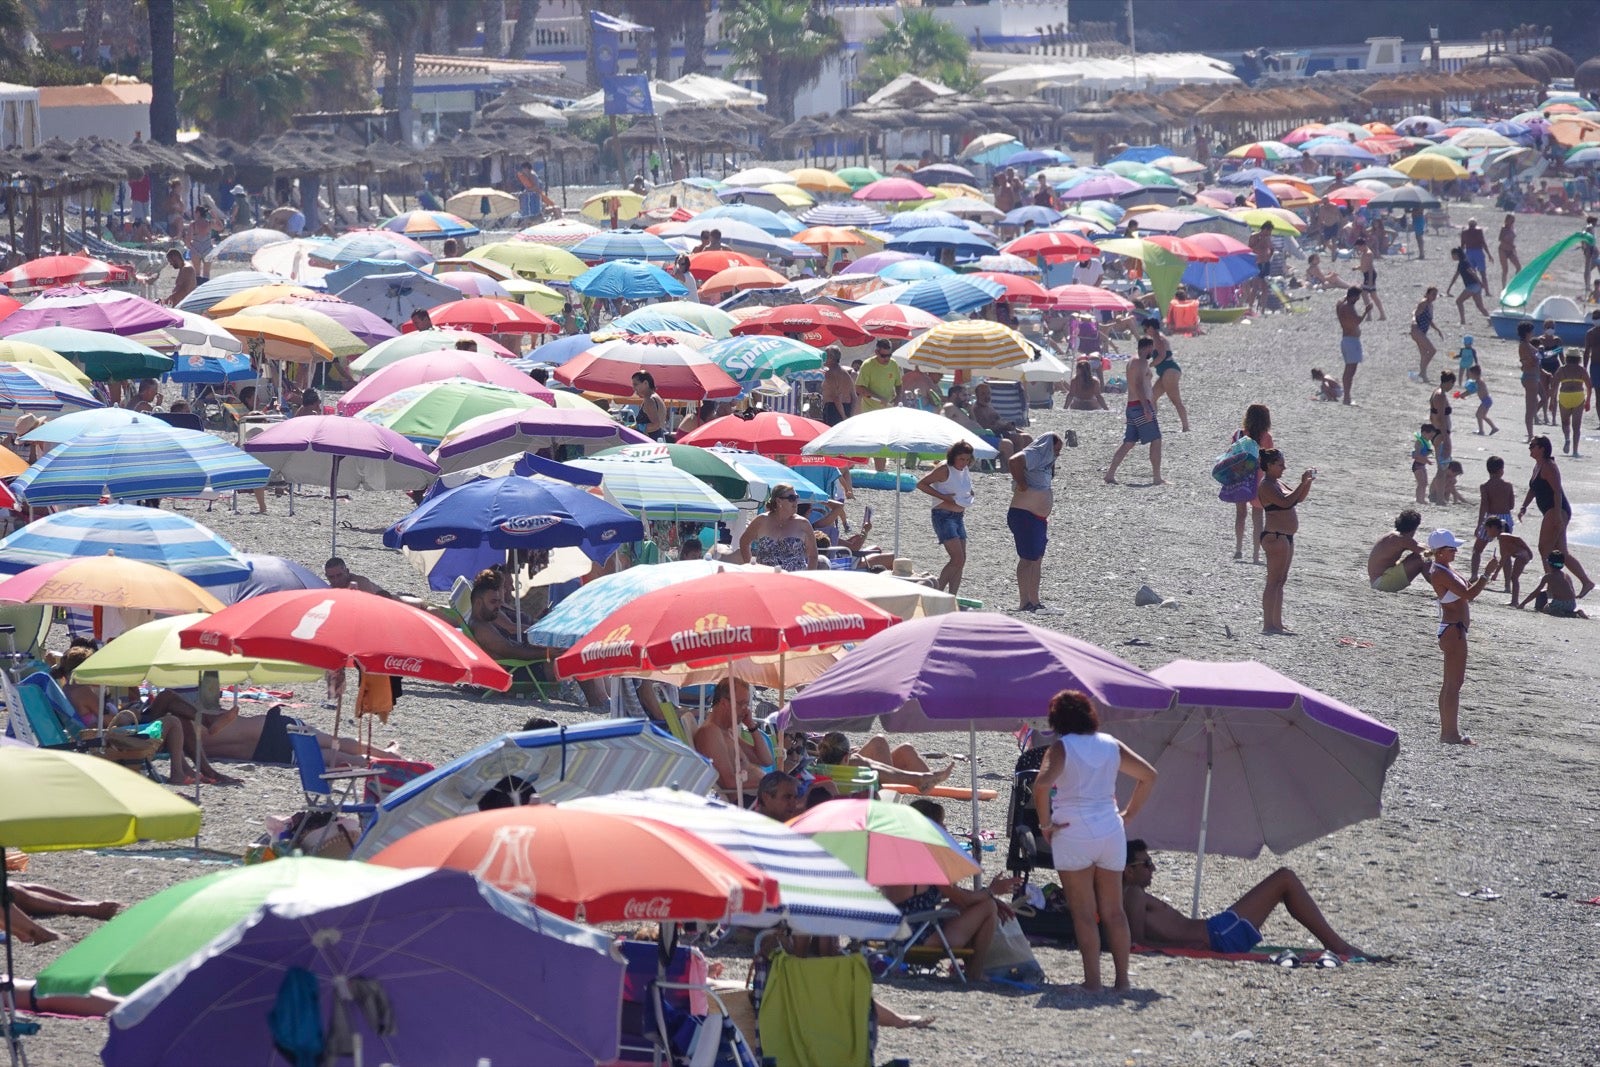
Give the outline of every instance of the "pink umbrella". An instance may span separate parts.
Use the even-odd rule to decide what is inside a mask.
[[[932,199],[934,194],[921,184],[910,179],[891,177],[872,182],[853,193],[853,198],[858,200],[888,202],[903,201],[920,201]]]
[[[910,305],[886,304],[882,305],[862,305],[846,309],[844,313],[874,337],[908,339],[941,324],[944,320],[927,311]]]
[[[632,375],[642,369],[654,377],[657,391],[664,399],[698,401],[710,398],[730,398],[740,395],[740,385],[714,362],[676,339],[657,334],[643,334],[616,339],[587,350],[554,370],[555,377],[577,389],[625,398],[633,394]]]
[[[339,400],[336,411],[340,415],[354,415],[374,402],[401,389],[455,377],[506,387],[554,405],[554,394],[546,387],[505,361],[486,354],[453,349],[441,349],[413,356],[384,368],[363,380]]]
[[[437,280],[458,289],[464,296],[473,297],[496,298],[506,300],[514,299],[508,290],[496,280],[477,271],[463,270],[439,273],[432,276]]]
[[[1051,288],[1047,291],[1056,299],[1056,307],[1061,310],[1078,311],[1124,311],[1132,309],[1134,305],[1123,297],[1110,291],[1087,285],[1069,284]]]
[[[90,257],[89,256],[47,256],[28,261],[12,269],[0,274],[0,283],[18,291],[39,289],[70,284],[97,284],[106,282],[116,269],[112,264]]]
[[[180,325],[183,319],[176,312],[130,293],[72,285],[48,289],[0,322],[0,334],[6,335],[58,326],[129,336]]]
[[[1250,248],[1245,244],[1232,237],[1217,233],[1204,232],[1191,235],[1184,239],[1189,244],[1205,250],[1219,258],[1230,255],[1247,254],[1251,252]]]
[[[523,452],[543,450],[566,444],[586,447],[619,444],[651,444],[650,439],[637,431],[620,425],[601,412],[586,409],[546,408],[537,407],[485,415],[462,424],[446,435],[433,455],[445,473],[461,470]]]

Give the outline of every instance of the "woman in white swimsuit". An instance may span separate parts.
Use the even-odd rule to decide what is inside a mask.
[[[1467,636],[1470,625],[1470,602],[1483,591],[1499,570],[1500,562],[1496,557],[1491,559],[1478,579],[1469,584],[1451,567],[1461,543],[1450,530],[1440,529],[1431,533],[1427,542],[1433,558],[1425,573],[1436,594],[1440,615],[1437,638],[1443,657],[1443,673],[1438,702],[1441,724],[1441,743],[1473,745],[1474,741],[1459,731],[1459,700],[1464,681],[1468,652]]]

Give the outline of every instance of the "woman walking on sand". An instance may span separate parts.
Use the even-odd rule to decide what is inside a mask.
[[[1428,544],[1432,559],[1425,573],[1435,592],[1440,613],[1437,638],[1443,657],[1443,671],[1438,701],[1441,729],[1440,742],[1450,744],[1473,745],[1477,743],[1459,730],[1459,700],[1464,681],[1468,652],[1467,637],[1470,626],[1470,602],[1484,590],[1499,570],[1500,560],[1492,557],[1479,578],[1469,584],[1451,567],[1461,543],[1450,530],[1440,529],[1429,535]]]
[[[1523,269],[1516,248],[1515,215],[1508,213],[1505,217],[1503,225],[1498,235],[1497,257],[1499,262],[1502,278],[1502,290],[1507,286],[1508,276],[1514,276]]]
[[[1518,513],[1518,519],[1524,518],[1530,502],[1536,502],[1542,516],[1538,538],[1538,558],[1546,561],[1552,551],[1566,552],[1566,569],[1581,581],[1580,599],[1595,587],[1584,568],[1568,551],[1567,534],[1572,512],[1569,502],[1563,490],[1560,471],[1553,459],[1553,446],[1549,436],[1539,435],[1529,442],[1529,453],[1536,463],[1528,491]]]
[[[1439,294],[1438,288],[1430,285],[1414,310],[1413,319],[1410,335],[1417,347],[1420,359],[1419,380],[1426,380],[1429,364],[1437,353],[1437,349],[1428,336],[1430,331],[1437,334],[1443,339],[1442,331],[1436,325],[1434,304]]]
[[[1152,355],[1155,361],[1152,370],[1154,381],[1151,397],[1153,407],[1164,395],[1169,398],[1180,419],[1181,431],[1187,433],[1190,429],[1187,411],[1179,391],[1179,385],[1182,374],[1181,368],[1173,356],[1170,344],[1163,333],[1158,319],[1150,318],[1144,322],[1145,335],[1152,340],[1154,347]]]
[[[1527,439],[1530,443],[1534,438],[1534,424],[1539,412],[1542,372],[1539,353],[1533,342],[1535,327],[1531,321],[1524,321],[1517,324],[1518,352],[1521,385],[1524,391],[1525,409],[1525,424]]]
[[[1460,247],[1451,249],[1450,255],[1455,264],[1455,272],[1445,291],[1448,296],[1458,281],[1462,286],[1462,294],[1454,300],[1457,307],[1461,325],[1465,325],[1465,304],[1469,299],[1473,301],[1479,312],[1487,318],[1488,314],[1481,296],[1484,289],[1484,283],[1482,275],[1466,257]]]
[[[938,500],[932,510],[932,523],[936,537],[950,558],[938,576],[937,588],[953,595],[958,593],[966,561],[967,533],[964,523],[964,512],[975,500],[970,470],[974,457],[974,448],[965,441],[958,441],[947,450],[946,460],[918,482],[917,488]]]
[[[1235,501],[1235,560],[1242,560],[1246,513],[1251,514],[1253,563],[1260,564],[1262,547],[1263,515],[1262,505],[1257,495],[1247,501]],[[1252,404],[1247,407],[1240,429],[1235,432],[1231,440],[1235,443],[1246,437],[1256,442],[1259,450],[1273,449],[1273,439],[1270,432],[1271,418],[1269,407],[1263,404]],[[1258,494],[1263,474],[1258,466],[1256,477]]]
[[[1293,635],[1283,622],[1283,595],[1294,552],[1294,537],[1298,530],[1297,505],[1305,499],[1316,476],[1315,468],[1303,472],[1298,486],[1291,491],[1282,480],[1286,464],[1285,456],[1278,449],[1267,449],[1260,454],[1263,479],[1257,495],[1264,509],[1264,529],[1258,539],[1266,555],[1267,575],[1263,595],[1263,633],[1270,635]]]

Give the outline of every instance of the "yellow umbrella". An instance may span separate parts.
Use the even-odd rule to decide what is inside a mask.
[[[295,663],[252,659],[229,653],[179,647],[178,631],[206,617],[200,612],[157,619],[127,630],[84,661],[73,674],[73,680],[81,684],[132,687],[147,681],[156,687],[196,687],[201,673],[216,672],[222,685],[250,681],[261,683],[287,683],[317,680],[325,672]]]
[[[763,187],[764,192],[775,197],[787,208],[800,208],[809,207],[815,204],[815,199],[797,185],[786,183],[776,183]]]
[[[516,214],[520,209],[520,201],[516,196],[498,189],[479,187],[466,190],[451,196],[446,202],[444,209],[459,216],[472,217],[484,217]]]
[[[852,191],[849,185],[830,171],[814,168],[799,168],[789,171],[793,184],[804,190],[827,193],[848,194]]]
[[[579,394],[559,389],[553,391],[556,409],[583,410],[611,417],[611,413],[594,402]]]
[[[1233,217],[1246,223],[1254,229],[1260,229],[1265,221],[1271,221],[1275,229],[1289,228],[1298,233],[1305,231],[1306,223],[1287,209],[1267,207],[1236,210],[1228,213]]]
[[[280,304],[275,303],[257,306],[249,311],[250,317],[259,318],[263,317],[297,324],[305,328],[336,357],[347,357],[363,354],[369,346],[340,323],[311,306]]]
[[[1032,356],[1032,349],[1026,340],[1014,330],[999,323],[980,320],[941,323],[903,345],[895,354],[898,361],[923,367],[952,371],[963,370],[980,372],[1014,366],[1028,361]]]
[[[143,840],[169,840],[197,835],[201,817],[200,808],[153,782],[104,758],[22,746],[0,748],[0,845],[32,852],[120,846]]]
[[[217,612],[224,606],[211,594],[180,574],[148,563],[108,553],[102,556],[82,556],[38,565],[0,582],[0,602],[88,608],[103,607],[164,613]]]
[[[55,351],[30,342],[11,340],[0,340],[0,362],[34,366],[60,379],[87,389],[92,388],[92,382],[84,372],[69,360]]]
[[[1428,153],[1414,155],[1393,164],[1393,168],[1414,179],[1431,180],[1446,180],[1466,178],[1469,173],[1457,163],[1440,155]]]
[[[524,305],[545,315],[552,316],[559,314],[564,308],[565,298],[557,291],[541,283],[516,277],[499,283],[514,297],[519,298]]]
[[[968,184],[956,182],[948,182],[932,187],[936,190],[943,190],[949,195],[945,198],[968,197],[981,200],[986,196],[982,191]]]
[[[249,354],[275,360],[299,363],[328,362],[335,358],[334,353],[303,325],[282,319],[252,314],[239,314],[217,320],[218,324],[241,340]],[[258,352],[252,348],[257,342],[261,346]]]
[[[571,281],[589,268],[584,263],[565,249],[526,241],[508,241],[483,245],[470,251],[465,258],[502,264],[522,275],[537,280]]]
[[[252,287],[231,295],[211,306],[205,313],[213,318],[220,318],[246,309],[287,299],[291,297],[315,297],[322,294],[304,287],[288,284],[267,284]]]
[[[587,217],[599,220],[609,220],[611,216],[611,201],[615,200],[617,205],[617,217],[624,221],[637,217],[642,211],[644,200],[642,195],[626,189],[612,189],[593,195],[584,201],[580,213]]]

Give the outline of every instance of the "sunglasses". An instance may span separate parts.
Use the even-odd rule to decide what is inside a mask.
[[[1128,866],[1138,868],[1142,867],[1144,868],[1155,869],[1156,865],[1152,858],[1146,857],[1146,858],[1129,863]]]
[[[789,494],[787,495],[779,495],[777,499],[790,502],[795,502],[799,500],[797,494]]]

